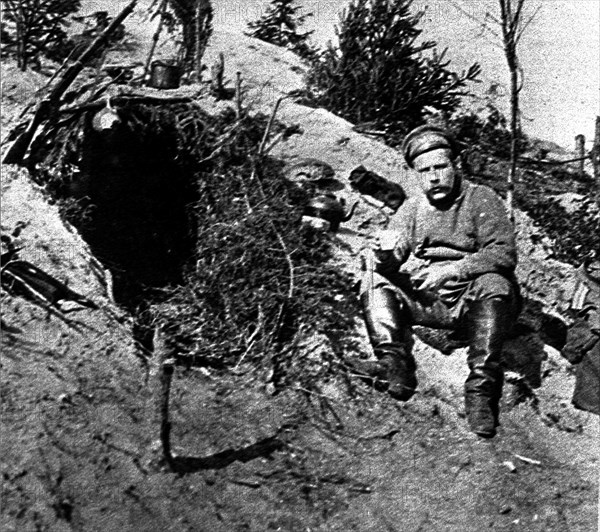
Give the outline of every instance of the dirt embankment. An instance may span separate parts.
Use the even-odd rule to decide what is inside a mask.
[[[147,365],[134,355],[128,318],[110,302],[110,280],[77,234],[63,225],[56,211],[22,171],[3,169],[3,230],[11,231],[19,221],[26,223],[20,235],[21,255],[97,302],[102,310],[80,309],[61,318],[23,299],[3,294],[2,419],[2,530],[199,530],[372,531],[463,530],[591,531],[597,528],[598,419],[569,405],[575,377],[555,349],[532,337],[512,348],[516,356],[537,355],[539,387],[531,391],[517,372],[505,390],[500,433],[493,443],[481,444],[468,433],[462,411],[462,385],[466,372],[464,348],[445,355],[417,339],[415,352],[419,365],[420,392],[407,404],[400,404],[356,381],[333,380],[319,385],[317,393],[295,388],[276,395],[249,375],[177,368],[172,389],[173,449],[177,456],[174,472],[156,464],[157,427],[153,423]],[[354,199],[346,181],[350,171],[359,164],[395,180],[404,178],[397,153],[352,131],[350,124],[322,110],[307,109],[289,102],[282,106],[280,119],[301,125],[303,132],[278,145],[272,153],[292,163],[309,155],[330,163],[346,187],[340,194]],[[252,90],[247,94],[267,109],[289,86],[276,87],[282,70],[293,85],[297,60],[277,48],[239,36],[216,33],[210,53],[226,52],[231,69],[240,69]],[[560,312],[570,286],[571,268],[548,260],[543,248],[532,243],[530,226],[523,216],[520,220],[520,277],[528,298],[541,301],[541,310],[550,315]],[[387,214],[362,198],[354,219],[339,232],[339,262],[351,268],[368,232],[383,223]],[[368,351],[362,324],[357,320],[357,337]],[[324,348],[317,341],[306,348]]]

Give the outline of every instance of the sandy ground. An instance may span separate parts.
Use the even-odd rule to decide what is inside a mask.
[[[157,428],[152,418],[148,369],[133,353],[129,319],[110,302],[110,277],[98,265],[77,233],[60,222],[57,211],[22,171],[4,167],[2,186],[2,228],[10,231],[20,220],[27,224],[20,237],[23,256],[96,301],[103,310],[83,310],[68,315],[69,323],[22,299],[2,294],[3,311],[2,402],[2,505],[1,530],[264,531],[477,531],[481,530],[594,531],[598,522],[598,417],[574,409],[569,402],[574,384],[573,370],[554,348],[532,340],[519,346],[541,360],[541,385],[529,400],[515,405],[519,386],[508,383],[503,404],[500,433],[492,443],[482,444],[468,433],[462,410],[462,383],[466,375],[465,349],[446,355],[417,339],[415,347],[421,389],[408,404],[400,404],[356,381],[352,394],[340,379],[321,384],[316,394],[294,388],[273,396],[265,384],[245,375],[177,369],[172,386],[173,448],[177,456],[175,472],[163,468],[156,461]],[[306,109],[285,99],[278,118],[301,126],[303,133],[277,145],[272,153],[290,163],[308,156],[330,163],[345,188],[339,194],[350,200],[356,198],[346,182],[350,171],[360,164],[402,183],[410,193],[412,186],[395,151],[353,131],[347,122],[323,110]],[[247,85],[246,102],[268,110],[279,97],[301,86],[302,65],[289,52],[219,29],[211,42],[209,58],[224,51],[229,80],[240,70]],[[520,278],[527,296],[539,301],[546,313],[561,313],[572,287],[572,269],[550,260],[543,245],[533,244],[531,223],[519,216]],[[385,213],[360,197],[356,216],[340,230],[338,260],[352,270],[368,232],[382,223]],[[35,79],[23,89],[15,73],[13,88],[4,93],[7,120],[23,106]],[[142,45],[149,28],[138,28],[133,17],[128,26]],[[363,327],[358,320],[356,335],[368,353]]]

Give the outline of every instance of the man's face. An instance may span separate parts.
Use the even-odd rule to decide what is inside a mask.
[[[432,204],[444,201],[451,193],[455,184],[456,174],[456,170],[453,162],[449,155],[448,150],[442,149],[436,149],[418,156],[413,160],[413,166],[419,177],[422,190]]]

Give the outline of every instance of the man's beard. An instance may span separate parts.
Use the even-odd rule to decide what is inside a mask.
[[[448,199],[452,194],[452,188],[448,187],[439,187],[431,190],[426,193],[426,196],[429,202],[433,205],[442,204],[446,203]],[[434,197],[441,193],[444,193],[444,195],[440,197]]]

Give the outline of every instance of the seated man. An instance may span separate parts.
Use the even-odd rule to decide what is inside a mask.
[[[469,345],[468,362],[470,373],[465,384],[465,402],[467,418],[472,432],[489,439],[495,435],[498,422],[498,406],[503,384],[501,357],[502,346],[516,319],[519,309],[519,293],[514,274],[516,259],[514,231],[502,201],[490,188],[463,181],[457,163],[457,149],[452,136],[441,128],[422,126],[407,134],[402,149],[407,165],[414,170],[420,182],[422,193],[407,200],[392,219],[392,238],[387,230],[377,239],[372,254],[374,268],[363,279],[361,294],[369,336],[378,362],[363,364],[364,372],[388,382],[388,393],[400,401],[408,400],[416,390],[415,362],[410,350],[410,325],[453,329],[464,326]],[[411,275],[398,271],[412,253],[421,265]]]

